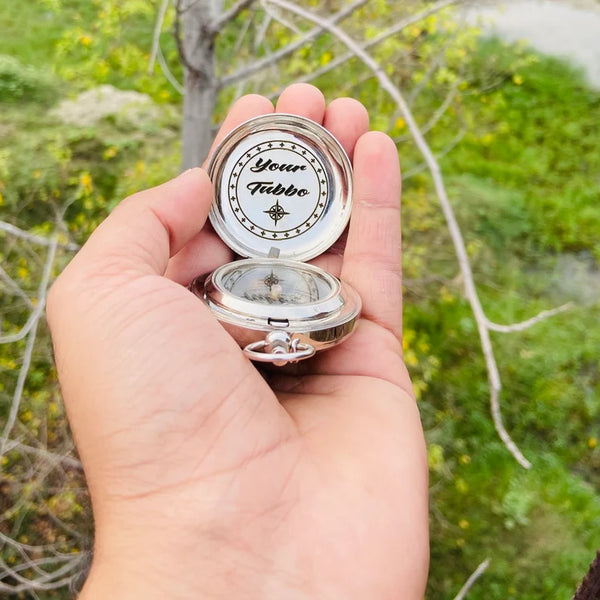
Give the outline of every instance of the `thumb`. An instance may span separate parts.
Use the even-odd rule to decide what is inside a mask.
[[[156,187],[134,194],[123,201],[95,231],[74,260],[75,264],[83,262],[93,266],[97,271],[106,275],[115,274],[140,275],[155,274],[164,275],[169,258],[175,254],[203,228],[212,202],[212,185],[206,172],[199,167],[187,171],[176,178]]]

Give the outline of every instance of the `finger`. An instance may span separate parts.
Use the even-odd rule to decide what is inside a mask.
[[[212,186],[207,174],[203,169],[195,168],[166,183],[133,195],[123,201],[96,230],[71,264],[86,264],[101,274],[115,275],[148,274],[164,274],[170,256],[174,255],[201,230],[204,225],[212,200]]]
[[[196,277],[214,270],[221,265],[233,260],[234,256],[232,251],[225,245],[212,228],[206,226],[169,261],[165,276],[174,281],[183,285],[187,285]]]
[[[276,105],[276,112],[287,113],[303,116],[321,124],[323,120],[325,112],[325,100],[321,91],[317,88],[309,84],[300,83],[291,85],[284,90],[280,96]]]
[[[354,159],[354,187],[353,208],[342,270],[342,278],[355,288],[362,298],[363,306],[363,316],[391,331],[397,338],[401,338],[402,316],[401,248],[400,209],[401,180],[397,150],[392,140],[385,133],[371,132],[362,136],[356,144]]]
[[[241,97],[231,107],[217,134],[209,152],[209,157],[212,155],[216,147],[231,130],[249,119],[265,114],[273,113],[274,109],[272,102],[265,97],[255,94],[250,94]]]
[[[336,254],[328,252],[321,255],[310,261],[311,264],[323,270],[336,277],[340,277],[343,261],[343,256],[340,254]]]
[[[325,114],[323,121],[323,126],[331,132],[340,143],[348,155],[352,160],[355,145],[358,139],[369,130],[369,118],[368,113],[364,106],[358,101],[350,98],[339,98],[332,101],[327,108]]]
[[[209,227],[207,230],[199,231],[189,240],[189,246],[182,247],[169,262],[164,274],[171,279],[183,284],[187,284],[196,276],[207,272],[232,259],[233,255],[227,247]],[[266,97],[254,94],[250,94],[242,97],[232,105],[212,145],[209,156],[213,153],[216,147],[229,132],[242,123],[257,116],[274,112],[273,105]]]

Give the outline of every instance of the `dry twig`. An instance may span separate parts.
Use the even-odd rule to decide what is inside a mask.
[[[474,584],[488,568],[490,561],[489,559],[486,559],[478,566],[476,570],[472,573],[454,599],[455,600],[464,600],[467,594]]]

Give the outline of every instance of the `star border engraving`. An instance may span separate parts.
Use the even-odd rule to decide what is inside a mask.
[[[328,181],[323,172],[323,164],[312,151],[295,141],[272,139],[269,143],[261,142],[246,150],[235,159],[235,165],[231,171],[227,185],[229,204],[233,214],[241,225],[252,235],[263,239],[267,236],[273,239],[289,240],[304,234],[318,222],[325,211],[329,189]],[[248,217],[239,201],[240,195],[238,189],[239,176],[248,163],[259,154],[268,152],[275,149],[288,151],[299,156],[314,172],[318,186],[318,190],[315,195],[314,205],[305,221],[288,229],[271,230],[260,224],[255,223]],[[290,214],[285,208],[276,220],[269,214],[273,206],[280,206],[277,198],[276,204],[261,212],[268,214],[273,219],[275,227],[284,215]]]

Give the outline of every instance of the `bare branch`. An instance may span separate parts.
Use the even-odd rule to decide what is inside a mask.
[[[459,85],[459,81],[458,79],[451,88],[443,102],[437,109],[427,123],[421,127],[422,134],[425,135],[434,128],[451,104],[457,94]]]
[[[9,223],[0,220],[0,231],[4,231],[18,238],[23,239],[36,244],[44,246],[57,246],[72,251],[76,251],[80,248],[77,244],[69,242],[70,243],[60,243],[53,239],[48,238],[29,232],[23,230]]]
[[[83,468],[81,463],[78,459],[64,455],[54,453],[46,449],[27,445],[15,440],[8,439],[6,445],[5,452],[10,452],[13,448],[17,448],[22,452],[39,456],[39,457],[44,458],[53,463],[61,463],[66,466],[74,468],[81,471]]]
[[[221,88],[246,78],[255,73],[276,63],[285,57],[294,52],[319,35],[326,28],[321,25],[310,29],[306,34],[277,51],[240,69],[232,74],[221,78],[219,85]],[[352,14],[356,9],[365,4],[369,0],[355,0],[327,20],[319,19],[323,23],[334,24]]]
[[[35,553],[49,552],[56,557],[61,557],[66,559],[73,558],[73,552],[61,552],[57,550],[58,545],[64,542],[57,542],[52,544],[38,545],[33,545],[18,541],[5,534],[0,531],[0,540],[7,544],[12,546],[19,550]]]
[[[148,66],[148,74],[152,75],[160,44],[160,37],[165,17],[169,2],[169,0],[162,0],[162,3],[160,7],[154,29],[151,53]]]
[[[21,576],[19,572],[28,568],[32,568],[32,566],[25,563],[16,567],[11,567],[4,562],[0,557],[0,590],[7,591],[14,593],[30,589],[39,590],[48,590],[58,588],[70,583],[72,579],[78,575],[78,573],[65,577],[64,576],[75,569],[84,561],[84,554],[79,554],[64,558],[55,557],[48,559],[48,558],[30,562],[37,565],[50,563],[55,565],[63,562],[64,564],[53,571],[49,572],[43,571],[41,575],[34,579],[29,579]],[[8,576],[16,580],[17,584],[7,584],[1,581]]]
[[[487,321],[477,293],[463,238],[447,195],[440,167],[437,161],[420,130],[411,111],[399,90],[391,81],[382,67],[345,32],[333,24],[285,0],[266,0],[323,27],[334,35],[369,68],[373,71],[383,89],[387,91],[396,103],[405,120],[418,148],[428,165],[443,212],[446,219],[465,284],[465,291],[475,317],[485,360],[491,389],[490,398],[495,425],[498,433],[508,449],[520,465],[527,469],[531,467],[531,463],[523,456],[506,431],[502,423],[498,401],[501,382],[487,326]]]
[[[14,343],[26,337],[33,327],[38,322],[44,307],[38,304],[32,311],[27,321],[19,331],[13,334],[8,334],[0,337],[0,344]]]
[[[266,13],[275,21],[279,23],[296,34],[300,36],[302,32],[292,23],[291,23],[282,17],[276,12],[271,9],[265,2],[261,0],[261,4]]]
[[[525,330],[540,322],[558,314],[568,310],[574,306],[574,302],[570,302],[556,308],[542,311],[537,315],[524,321],[517,323],[506,325],[497,324],[486,319],[488,328],[493,331],[504,333],[511,333]]]
[[[38,291],[38,303],[36,307],[37,315],[30,328],[26,346],[13,397],[11,407],[7,421],[0,440],[0,455],[4,455],[5,446],[16,420],[18,413],[27,375],[30,367],[37,330],[37,326],[42,315],[46,300],[47,293],[57,248],[57,241],[55,237],[50,243],[44,269]]]
[[[184,95],[184,89],[182,85],[176,78],[171,71],[164,57],[162,50],[159,45],[158,50],[158,54],[157,56],[159,65],[162,71],[166,78],[172,86],[179,94]]]
[[[419,95],[430,81],[433,75],[446,59],[445,50],[455,38],[456,34],[445,41],[440,50],[434,58],[422,78],[407,96],[407,103],[412,106]]]
[[[464,600],[464,599],[471,588],[479,578],[487,569],[491,560],[486,559],[478,566],[476,570],[472,573],[454,599],[455,600]]]
[[[468,131],[467,127],[463,127],[451,141],[443,148],[435,154],[436,158],[438,161],[454,149],[464,137]],[[424,162],[402,173],[402,180],[405,181],[423,171],[428,170],[428,165]]]
[[[251,25],[253,21],[253,14],[249,13],[237,37],[235,45],[232,50],[232,53],[234,56],[237,55],[247,35]]]
[[[359,45],[359,47],[365,50],[377,45],[386,39],[399,33],[406,28],[440,11],[445,8],[464,1],[465,0],[440,0],[428,8],[399,22],[385,30],[375,37]],[[301,82],[310,82],[338,67],[357,55],[351,51],[332,60],[328,64],[298,80]]]
[[[237,17],[245,9],[250,7],[254,0],[238,0],[238,2],[224,12],[215,20],[211,26],[213,32],[218,32],[228,23]]]
[[[34,306],[29,297],[21,288],[8,274],[0,265],[0,280],[2,280],[6,286],[25,301],[30,308]]]

